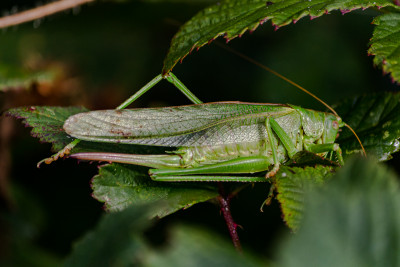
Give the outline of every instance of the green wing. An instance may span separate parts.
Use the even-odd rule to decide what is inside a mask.
[[[95,111],[77,114],[69,118],[64,125],[65,131],[72,136],[84,140],[102,142],[114,142],[176,147],[181,146],[193,146],[214,145],[255,141],[265,137],[265,117],[270,116],[279,117],[293,112],[292,108],[285,105],[273,104],[254,104],[238,102],[217,102],[197,105],[179,106],[175,107]]]

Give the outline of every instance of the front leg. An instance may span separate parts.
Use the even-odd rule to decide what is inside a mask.
[[[275,175],[279,169],[280,163],[278,160],[277,155],[278,144],[275,145],[273,138],[273,135],[272,130],[273,130],[285,148],[288,154],[289,158],[292,158],[298,151],[293,143],[291,139],[281,126],[277,123],[275,119],[271,118],[267,118],[266,121],[266,128],[270,144],[271,144],[271,148],[274,162],[274,166],[272,170],[268,173],[267,172],[266,179]]]
[[[333,151],[335,152],[340,165],[343,166],[344,164],[343,156],[342,155],[342,151],[338,143],[331,143],[329,144],[306,144],[305,147],[306,150],[313,153],[322,153],[326,152]]]

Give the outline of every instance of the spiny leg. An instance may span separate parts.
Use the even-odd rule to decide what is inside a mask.
[[[333,151],[335,152],[340,165],[343,166],[344,164],[344,160],[342,155],[342,151],[338,143],[331,143],[329,144],[309,144],[305,145],[305,149],[310,152],[317,153],[321,153]]]
[[[281,126],[278,124],[274,118],[269,118],[269,122],[272,129],[275,133],[285,148],[288,154],[289,158],[292,158],[298,151],[295,145],[291,139]]]
[[[164,78],[171,83],[177,88],[191,101],[195,104],[202,104],[203,102],[194,95],[172,72],[169,72]]]
[[[212,174],[231,174],[252,173],[259,172],[267,170],[270,163],[268,158],[263,156],[253,156],[251,157],[246,157],[238,158],[213,164],[198,167],[190,168],[172,168],[152,169],[148,170],[151,177],[156,180],[165,176],[176,176]]]
[[[152,177],[152,180],[159,182],[242,182],[247,183],[260,182],[264,182],[268,181],[263,177],[243,176],[236,176],[228,175],[230,176],[225,175],[221,176],[217,175],[192,175],[182,176],[172,175],[170,176],[169,176]]]
[[[272,134],[273,134],[272,131],[270,124],[270,118],[267,118],[265,123],[269,141],[271,148],[273,157],[274,165],[271,171],[270,171],[266,174],[266,178],[268,178],[273,176],[276,174],[280,167],[280,164],[277,157],[277,145],[275,146],[274,140]]]
[[[272,183],[270,187],[270,188],[267,198],[262,204],[260,208],[260,211],[263,212],[263,208],[266,204],[268,206],[270,205],[272,200],[274,196],[274,192],[276,188],[275,183]]]
[[[276,121],[275,119],[271,117],[272,118],[267,118],[266,123],[267,132],[269,137],[269,140],[271,144],[271,148],[274,158],[274,168],[267,174],[267,178],[271,177],[275,175],[279,169],[279,164],[280,164],[277,158],[277,151],[276,153],[277,147],[278,146],[273,143],[272,133],[272,129],[273,130],[278,138],[285,148],[288,154],[289,158],[292,158],[298,151],[293,143],[291,139],[284,130]]]

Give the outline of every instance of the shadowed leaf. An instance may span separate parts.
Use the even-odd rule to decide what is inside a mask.
[[[75,244],[73,250],[64,263],[64,266],[132,266],[140,257],[145,246],[141,238],[143,231],[150,227],[149,212],[153,209],[157,209],[159,204],[143,205],[132,207],[121,212],[104,215],[96,227]]]
[[[185,266],[243,266],[268,266],[264,261],[250,254],[246,253],[241,254],[237,252],[229,241],[224,239],[213,233],[193,227],[185,226],[180,226],[171,233],[172,239],[169,243],[167,249],[160,251],[153,251],[146,257],[145,266],[162,266],[166,267]]]

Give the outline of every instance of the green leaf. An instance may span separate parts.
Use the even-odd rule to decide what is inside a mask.
[[[236,251],[231,243],[223,239],[217,235],[194,227],[184,226],[180,226],[178,229],[177,226],[171,234],[172,238],[167,248],[161,251],[151,251],[145,258],[145,266],[161,266],[165,267],[188,266],[246,266],[269,266],[260,259],[248,253],[241,254]]]
[[[57,107],[35,106],[31,107],[26,107],[10,109],[7,113],[9,115],[23,120],[25,126],[33,128],[31,132],[32,136],[39,138],[41,142],[45,142],[52,143],[52,149],[57,152],[73,140],[64,132],[63,127],[64,121],[70,116],[74,114],[87,111],[85,108],[79,107]]]
[[[261,24],[270,20],[276,29],[297,21],[306,16],[310,16],[311,19],[324,15],[333,10],[341,10],[342,14],[359,8],[380,7],[388,7],[399,8],[390,0],[378,0],[374,1],[358,0],[335,0],[331,1],[323,0],[313,0],[309,1],[299,0],[276,0],[272,1],[258,0],[227,0],[208,7],[200,12],[182,26],[177,34],[173,38],[170,49],[164,61],[163,74],[169,73],[175,65],[192,51],[201,47],[219,37],[222,36],[228,41],[242,35],[247,31],[253,31]]]
[[[390,13],[378,17],[374,19],[373,24],[377,25],[374,30],[372,39],[370,43],[371,45],[368,52],[373,55],[375,55],[374,64],[381,67],[385,73],[391,73],[392,79],[395,81],[399,82],[400,78],[400,14],[396,13]]]
[[[398,178],[391,171],[372,160],[352,159],[325,186],[314,191],[307,198],[303,223],[297,234],[286,238],[283,244],[280,259],[279,266],[389,266],[398,266],[400,261],[400,196]]]
[[[391,159],[391,154],[400,150],[400,94],[396,93],[384,92],[386,93],[371,94],[349,99],[343,101],[336,107],[336,111],[341,115],[342,119],[352,127],[360,138],[366,150],[368,155],[374,155],[378,160],[382,161]],[[357,154],[361,152],[360,146],[353,134],[348,129],[344,128],[343,132],[339,136],[338,141],[343,151],[343,156],[347,157],[353,154]]]
[[[112,211],[121,210],[131,205],[139,205],[143,203],[153,202],[159,200],[164,200],[165,204],[162,210],[153,210],[152,216],[162,217],[172,213],[180,209],[189,207],[197,203],[206,201],[215,197],[219,194],[216,186],[205,183],[182,183],[156,182],[152,181],[147,172],[147,168],[132,165],[118,164],[110,164],[100,168],[99,175],[95,176],[92,181],[93,195],[96,199],[105,203],[107,209]]]
[[[68,266],[133,266],[140,257],[143,252],[144,245],[141,239],[141,235],[143,231],[150,227],[151,223],[149,219],[149,213],[153,208],[157,208],[159,204],[153,204],[131,207],[121,212],[109,214],[105,215],[94,230],[86,235],[83,239],[76,243],[72,252],[63,265]]]
[[[284,221],[285,221],[289,228],[295,231],[299,228],[303,216],[304,208],[304,200],[307,193],[312,189],[320,186],[333,175],[334,170],[332,167],[324,166],[318,166],[314,168],[312,167],[301,168],[295,167],[281,167],[280,171],[272,179],[273,185],[277,193],[276,198],[280,203]]]

